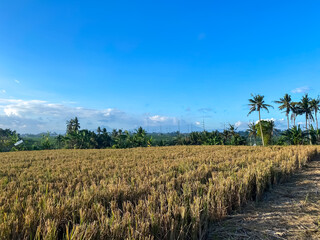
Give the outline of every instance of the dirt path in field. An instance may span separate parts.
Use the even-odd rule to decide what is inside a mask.
[[[320,239],[320,157],[310,163],[296,174],[286,183],[274,186],[272,190],[264,194],[264,199],[260,202],[250,202],[243,208],[241,212],[235,213],[229,216],[225,219],[213,225],[209,235],[208,239]]]

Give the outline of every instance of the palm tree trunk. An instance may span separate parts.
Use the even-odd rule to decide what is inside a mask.
[[[315,110],[315,115],[316,121],[317,129],[318,131],[318,123],[317,114],[317,110]]]
[[[287,120],[288,130],[290,128],[289,123],[289,115],[287,113]]]
[[[308,134],[309,132],[309,137],[310,145],[312,145],[311,137],[311,133],[309,129]],[[308,120],[307,115],[306,113],[306,128],[308,131],[307,124]],[[310,130],[311,128],[311,119],[309,120],[310,124]]]
[[[261,118],[260,109],[259,112],[259,122],[261,134],[262,142],[263,146],[265,146],[263,135],[262,127],[261,122]]]

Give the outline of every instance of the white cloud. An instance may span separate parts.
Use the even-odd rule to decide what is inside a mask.
[[[45,131],[56,131],[61,132],[65,130],[66,121],[76,116],[83,122],[85,127],[85,123],[93,122],[95,127],[99,126],[109,126],[117,128],[124,127],[128,128],[133,124],[138,123],[138,120],[134,116],[130,116],[119,110],[111,108],[101,110],[82,108],[84,107],[71,107],[57,103],[50,103],[46,101],[38,100],[5,99],[0,99],[0,121],[2,124],[2,128],[11,128],[23,132],[35,133]]]
[[[163,122],[167,120],[169,118],[165,116],[155,115],[156,116],[152,116],[148,118],[152,121],[159,122]]]
[[[1,93],[5,94],[6,92],[7,91],[3,89],[1,90],[0,91]]]
[[[194,123],[198,126],[202,125],[201,124],[199,121],[197,121]]]
[[[108,108],[99,110],[75,106],[66,105],[61,103],[55,103],[39,100],[3,99],[5,98],[0,98],[0,128],[10,128],[21,133],[36,133],[49,131],[64,132],[66,128],[66,121],[76,116],[80,119],[81,128],[94,129],[99,126],[108,128],[109,130],[113,128],[134,129],[140,126],[147,127],[155,127],[150,129],[156,129],[160,126],[164,128],[175,129],[179,124],[186,126],[191,124],[175,117],[156,115],[151,116],[141,115],[137,115],[125,112],[115,108]]]
[[[179,121],[176,117],[162,116],[158,115],[154,115],[154,116],[147,117],[147,124],[152,126],[161,125],[168,125],[173,126],[171,125],[176,125],[180,122]]]
[[[16,79],[14,81],[18,84],[20,84],[20,81]]]
[[[7,107],[8,108],[4,108],[4,110],[3,110],[6,116],[10,117],[11,116],[16,116],[20,117],[20,116],[17,111],[17,110],[13,108]]]
[[[296,88],[291,91],[293,93],[306,93],[311,89],[309,87],[305,86],[303,87]]]
[[[247,122],[238,121],[235,123],[235,127],[238,128],[247,128],[248,124]]]

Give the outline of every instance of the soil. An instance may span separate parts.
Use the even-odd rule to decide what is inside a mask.
[[[308,165],[294,175],[285,183],[275,186],[269,191],[264,194],[262,202],[250,202],[240,211],[233,213],[221,221],[213,224],[207,239],[301,239],[320,239],[320,158],[308,163]]]

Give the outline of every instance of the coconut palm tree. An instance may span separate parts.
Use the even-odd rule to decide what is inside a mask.
[[[293,126],[296,126],[296,123],[295,125],[297,115],[299,115],[299,107],[298,102],[292,102],[291,105],[291,113],[292,111],[291,118],[292,123],[293,121]]]
[[[76,117],[75,116],[73,124],[74,124],[73,128],[74,126],[74,131],[77,132],[78,132],[80,128],[80,124],[78,118]]]
[[[255,95],[251,94],[252,98],[253,99],[249,99],[249,104],[250,110],[248,114],[248,117],[252,112],[257,111],[259,114],[259,123],[260,127],[261,135],[263,146],[265,146],[264,140],[263,138],[263,134],[261,122],[261,110],[265,109],[268,113],[269,111],[269,109],[267,108],[272,107],[272,108],[274,107],[270,105],[265,103],[264,100],[264,96],[262,95]]]
[[[284,110],[285,111],[282,111],[286,113],[288,129],[290,128],[289,123],[289,114],[292,109],[292,105],[291,96],[289,94],[285,94],[283,98],[279,98],[281,99],[277,101],[275,101],[275,103],[280,104],[282,104],[278,107],[280,110]]]
[[[102,133],[101,127],[100,129],[100,125],[97,129],[98,136],[99,135]]]
[[[302,98],[301,100],[298,104],[298,114],[300,115],[305,114],[306,126],[305,126],[307,131],[308,129],[308,120],[309,120],[313,121],[312,108],[310,103],[311,101],[308,95],[309,94],[305,94]]]
[[[235,136],[236,132],[234,132],[238,129],[234,126],[236,125],[229,124],[228,132],[229,131],[231,135],[231,136]]]
[[[270,120],[268,126],[268,130],[270,131],[271,137],[273,137],[274,133],[277,129],[275,129],[275,122],[272,120]]]
[[[74,119],[72,119],[66,122],[67,124],[67,133],[72,133],[73,131]]]
[[[315,115],[316,123],[317,131],[318,129],[318,124],[317,113],[319,109],[320,100],[319,97],[317,99],[313,99],[311,100],[310,105],[312,109],[313,110]]]
[[[311,104],[310,105],[311,100],[308,95],[309,94],[305,94],[302,98],[300,102],[298,104],[299,108],[298,111],[300,115],[305,114],[306,124],[306,131],[308,131],[308,120],[311,121],[313,121],[312,109]],[[311,136],[310,130],[309,133],[310,145],[312,145]]]
[[[250,138],[252,135],[254,139],[254,143],[256,146],[256,139],[257,133],[256,126],[254,122],[250,123],[248,125],[248,128],[249,126],[248,130]]]
[[[76,116],[75,118],[68,121],[67,122],[67,133],[76,132],[78,132],[80,128],[80,124],[78,119]]]

